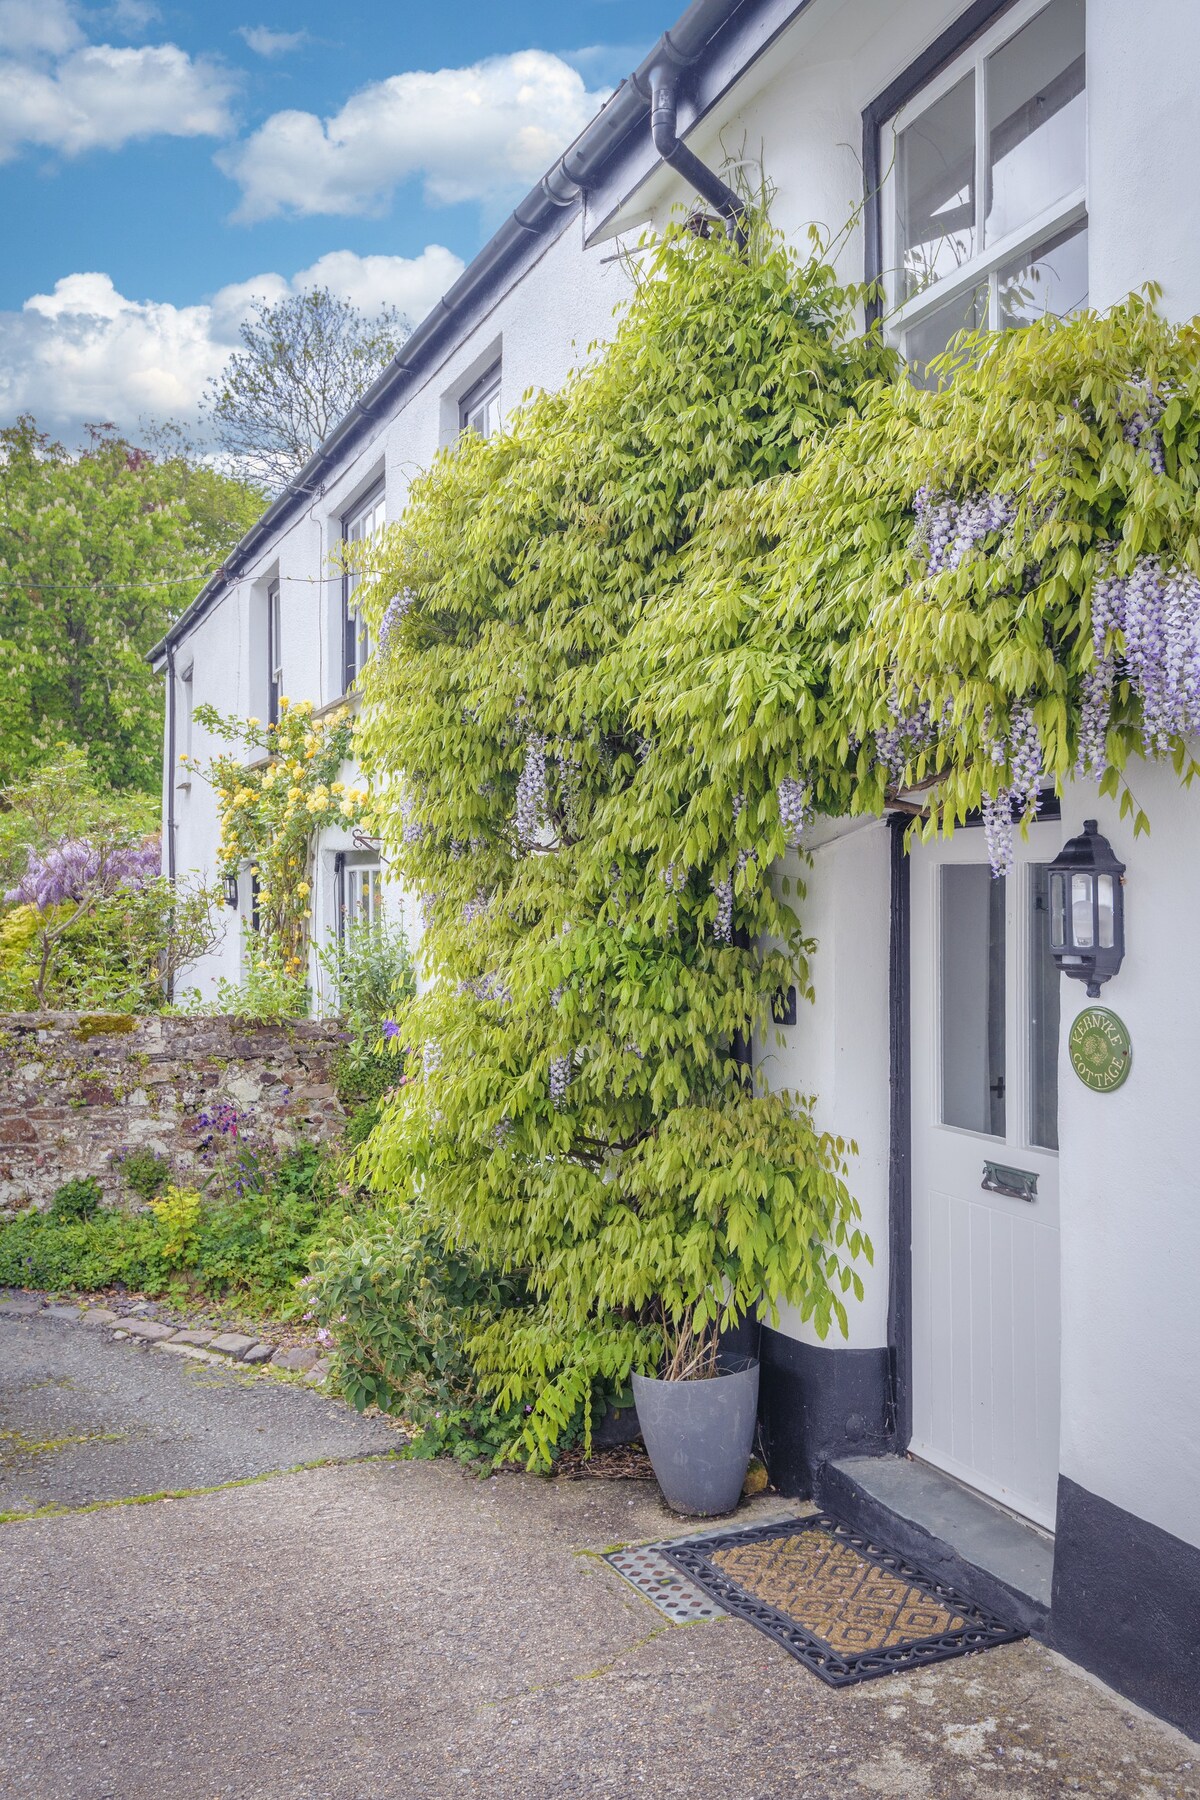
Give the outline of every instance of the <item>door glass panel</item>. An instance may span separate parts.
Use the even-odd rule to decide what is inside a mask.
[[[896,148],[897,239],[904,300],[921,291],[932,281],[951,273],[973,255],[975,215],[975,81],[971,71],[898,134]]]
[[[1003,1138],[1006,1127],[1005,914],[1006,878],[993,878],[987,865],[949,865],[941,870],[941,969],[942,1123]]]
[[[1030,869],[1029,972],[1030,1144],[1055,1151],[1058,1147],[1058,1059],[1060,1020],[1060,977],[1051,953],[1050,907],[1053,894],[1047,868],[1038,864]],[[1061,895],[1062,876],[1052,877],[1053,885]]]
[[[1024,327],[1047,315],[1065,317],[1086,307],[1089,298],[1088,233],[1086,224],[1078,224],[1041,246],[1000,267],[997,277],[1000,327],[1004,329]]]
[[[1055,0],[986,61],[986,101],[988,125],[988,189],[985,236],[991,243],[1036,217],[1055,202],[1084,185],[1086,148],[1084,0]]]

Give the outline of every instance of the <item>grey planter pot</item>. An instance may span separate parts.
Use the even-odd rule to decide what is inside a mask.
[[[757,1359],[731,1357],[729,1372],[704,1380],[666,1381],[636,1374],[631,1379],[644,1442],[666,1503],[676,1513],[707,1518],[732,1512],[740,1496],[752,1450],[757,1412],[759,1365]]]

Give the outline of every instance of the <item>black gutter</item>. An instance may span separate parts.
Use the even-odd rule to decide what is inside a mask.
[[[679,77],[698,62],[714,38],[736,18],[742,21],[767,8],[770,0],[695,0],[659,41],[552,168],[530,192],[423,321],[413,331],[398,354],[245,535],[146,659],[156,666],[232,581],[241,578],[250,559],[306,496],[323,491],[321,480],[339,455],[367,429],[466,311],[554,220],[565,224],[587,185],[629,135],[646,120],[656,96],[662,96],[657,132],[672,150],[667,160],[732,222],[741,203],[674,135],[675,107]]]

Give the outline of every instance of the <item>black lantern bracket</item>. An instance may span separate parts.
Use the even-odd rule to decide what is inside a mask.
[[[1050,953],[1061,973],[1085,982],[1088,997],[1097,998],[1104,983],[1117,973],[1125,955],[1123,865],[1116,857],[1107,839],[1100,834],[1097,820],[1088,819],[1082,834],[1069,840],[1047,869]]]

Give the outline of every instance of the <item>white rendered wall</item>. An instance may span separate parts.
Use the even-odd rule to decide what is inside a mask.
[[[1078,1485],[1196,1545],[1200,1542],[1200,997],[1200,789],[1183,790],[1170,766],[1133,764],[1129,784],[1151,819],[1151,834],[1134,840],[1131,824],[1088,783],[1074,786],[1063,800],[1064,841],[1093,816],[1126,866],[1126,959],[1097,1002],[1118,1013],[1130,1031],[1133,1051],[1129,1077],[1116,1093],[1095,1095],[1078,1080],[1065,1053],[1068,1028],[1088,1003],[1082,984],[1063,979],[1060,1072],[1060,1193],[1062,1258],[1062,1472]]]
[[[887,1343],[890,1109],[888,972],[889,966],[890,869],[888,828],[880,821],[838,821],[811,832],[811,864],[802,870],[793,854],[776,874],[803,879],[807,895],[796,905],[806,934],[817,943],[809,965],[814,1000],[799,999],[796,1027],[779,1027],[754,1044],[754,1062],[771,1088],[816,1097],[815,1121],[819,1128],[856,1140],[857,1154],[849,1159],[848,1185],[863,1211],[863,1228],[872,1241],[874,1264],[859,1263],[866,1290],[861,1304],[848,1299],[849,1338],[843,1339],[835,1323],[824,1343],[831,1347],[874,1348]],[[779,1330],[812,1345],[821,1341],[795,1309],[780,1309]]]
[[[1195,0],[1087,0],[1087,68],[1089,135],[1089,270],[1091,305],[1104,309],[1151,279],[1163,285],[1162,308],[1173,319],[1191,318],[1200,308],[1200,186],[1194,176],[1200,105],[1197,98],[1197,75],[1200,70],[1200,7]]]
[[[613,311],[628,292],[628,276],[609,248],[585,252],[578,220],[561,235],[456,349],[411,390],[400,413],[382,422],[301,512],[266,546],[240,581],[229,588],[176,648],[176,675],[192,666],[194,704],[210,703],[224,714],[263,717],[266,706],[266,634],[259,630],[269,582],[280,579],[283,691],[291,701],[310,699],[318,709],[341,698],[341,578],[329,562],[341,543],[341,518],[359,496],[383,476],[388,521],[400,517],[409,484],[458,433],[458,398],[495,358],[502,357],[502,401],[507,414],[531,388],[555,388],[613,328]],[[163,779],[174,787],[176,873],[214,877],[219,829],[214,795],[199,774],[181,782],[178,763]],[[195,986],[210,1000],[220,979],[239,980],[243,935],[238,914],[229,911],[224,941],[181,979],[180,988]],[[336,918],[332,857],[354,847],[348,833],[328,830],[320,836],[314,897],[316,938],[331,936]],[[387,910],[414,936],[420,922],[397,886],[387,888]],[[225,747],[194,724],[191,751],[202,763]],[[358,779],[353,766],[343,773],[348,782]]]

